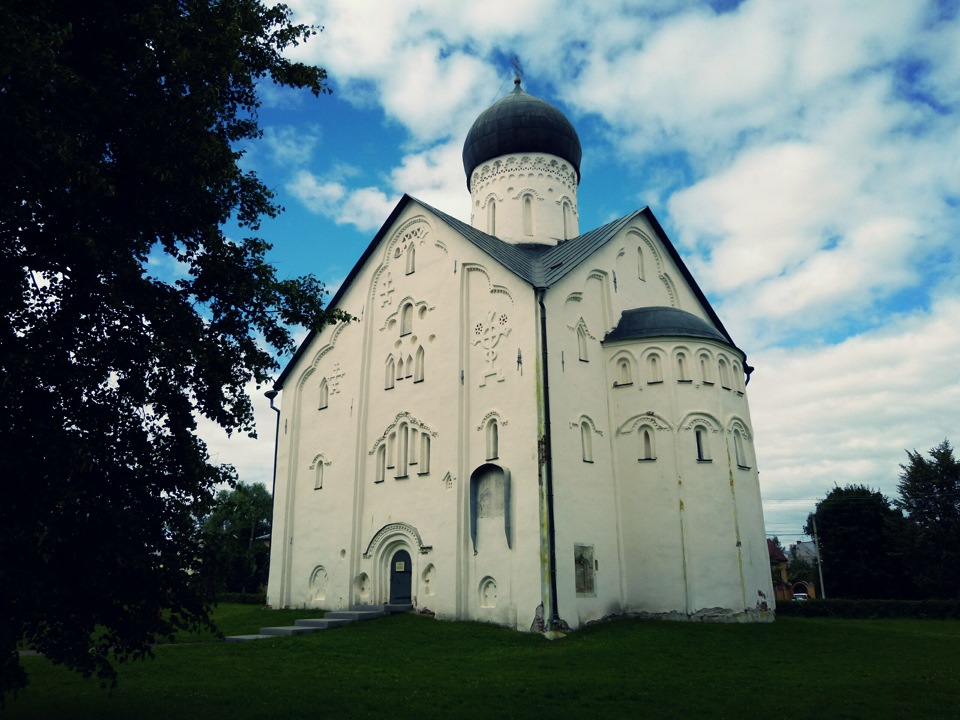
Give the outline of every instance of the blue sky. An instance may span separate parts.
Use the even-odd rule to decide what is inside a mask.
[[[957,238],[960,218],[960,1],[869,0],[701,2],[684,1],[582,3],[571,0],[469,0],[293,0],[296,19],[326,28],[290,56],[327,68],[334,94],[322,98],[263,85],[262,140],[248,147],[244,162],[273,188],[286,212],[259,232],[275,245],[270,257],[284,276],[312,272],[335,291],[404,191],[469,222],[469,201],[460,155],[465,134],[480,111],[513,87],[509,58],[518,53],[525,71],[524,88],[562,109],[576,126],[584,148],[579,203],[583,231],[649,204],[735,339],[756,369],[748,391],[768,530],[788,542],[798,538],[808,511],[836,484],[865,483],[893,497],[905,448],[927,450],[946,437],[960,443],[960,288]],[[256,395],[262,440],[226,439],[204,423],[204,433],[217,460],[236,464],[242,480],[270,482],[274,419],[265,401]]]

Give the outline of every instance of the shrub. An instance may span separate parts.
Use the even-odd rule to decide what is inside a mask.
[[[905,618],[928,619],[960,619],[960,601],[932,599],[926,600],[872,600],[850,599],[829,599],[804,602],[781,602],[777,604],[776,613],[782,616],[816,618]]]

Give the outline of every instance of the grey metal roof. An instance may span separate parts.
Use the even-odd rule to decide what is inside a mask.
[[[604,342],[659,337],[670,337],[674,336],[712,339],[727,344],[730,340],[704,320],[688,312],[673,307],[657,306],[632,309],[624,311],[617,326],[604,338]]]
[[[576,130],[562,112],[545,101],[524,92],[517,81],[514,90],[481,113],[475,121],[467,135],[463,149],[463,162],[468,188],[472,171],[483,162],[509,153],[529,153],[544,152],[563,158],[572,164],[579,179],[582,150]]]

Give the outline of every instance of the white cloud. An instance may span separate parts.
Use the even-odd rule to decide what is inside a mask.
[[[405,192],[466,222],[470,221],[469,194],[467,194],[466,179],[462,164],[462,139],[457,139],[418,153],[407,154],[402,160],[401,165],[392,171],[390,179],[392,188],[398,192]]]
[[[306,132],[292,126],[270,126],[265,128],[262,140],[269,150],[274,163],[283,166],[295,166],[306,165],[311,161],[313,152],[320,138],[319,127],[313,126]]]
[[[306,170],[300,170],[285,188],[304,204],[310,211],[330,218],[338,224],[351,224],[363,232],[378,229],[400,198],[390,199],[381,191],[375,188],[349,189],[341,183],[333,181],[321,181],[312,173]]]
[[[269,402],[264,396],[265,387],[258,388],[254,382],[247,383],[246,391],[253,403],[258,438],[251,438],[242,433],[235,433],[230,437],[216,424],[204,418],[198,418],[198,435],[206,442],[211,462],[231,464],[237,469],[239,481],[246,483],[263,483],[268,490],[272,490],[274,441],[276,428],[276,413],[271,410]]]
[[[904,449],[925,451],[945,438],[960,438],[960,417],[956,412],[960,398],[960,371],[956,368],[960,350],[960,334],[955,332],[956,317],[960,317],[960,300],[956,296],[941,298],[929,313],[918,312],[898,318],[883,328],[859,335],[833,346],[766,350],[750,358],[757,366],[749,390],[768,526],[793,525],[798,533],[808,511],[836,484],[864,483],[894,497]]]

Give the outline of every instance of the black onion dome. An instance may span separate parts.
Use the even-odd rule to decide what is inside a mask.
[[[719,331],[704,320],[688,312],[670,307],[650,307],[633,309],[624,311],[616,328],[606,335],[604,342],[613,341],[675,336],[702,338],[718,341],[729,345],[731,341]]]
[[[543,100],[524,92],[520,86],[519,81],[515,80],[516,85],[513,91],[481,113],[472,126],[466,137],[462,156],[468,187],[472,171],[483,162],[503,155],[515,153],[548,153],[564,159],[573,165],[579,180],[582,151],[578,136],[572,124],[559,110]]]

